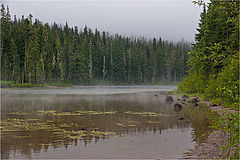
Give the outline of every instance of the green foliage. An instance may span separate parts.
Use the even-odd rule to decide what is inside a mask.
[[[14,82],[12,81],[0,81],[1,88],[5,88],[13,86],[11,85],[14,84]]]
[[[215,1],[211,0],[207,11],[204,3],[203,14],[202,12],[198,30],[195,38],[196,42],[193,46],[192,50],[189,54],[189,58],[188,63],[190,75],[181,82],[178,89],[183,92],[203,95],[203,96],[217,104],[223,104],[231,107],[238,111],[239,107],[239,82],[240,84],[239,75],[239,1]],[[226,158],[239,159],[239,112],[235,113],[230,113],[226,112],[219,116],[217,121],[213,126],[218,129],[221,129],[225,133],[231,135],[225,146],[222,146],[222,150],[227,153]]]
[[[230,106],[235,109],[239,108],[239,36],[239,12],[237,8],[239,7],[239,1],[210,1],[207,11],[204,3],[203,7],[204,6],[199,25],[198,32],[195,38],[196,42],[193,46],[192,50],[189,54],[188,67],[189,65],[189,76],[184,79],[179,86],[179,90],[186,93],[195,93],[202,94],[209,99],[215,102],[223,104]]]
[[[35,85],[33,84],[28,83],[24,83],[22,84],[12,84],[12,87],[21,88],[28,88],[35,87]]]
[[[188,77],[184,78],[184,80],[183,81],[179,83],[178,88],[181,91],[185,91],[183,92],[191,94],[194,93],[203,93],[206,86],[206,78],[207,80],[206,76],[202,75],[203,74],[194,73],[190,73],[190,75]]]
[[[56,83],[53,82],[51,83],[43,84],[46,86],[50,86],[63,87],[67,87],[71,86],[71,83],[69,82],[54,82]]]
[[[96,28],[95,32],[85,26],[83,32],[79,32],[78,27],[70,28],[67,23],[63,26],[55,24],[51,25],[47,23],[42,23],[37,19],[33,22],[33,18],[30,14],[26,19],[23,15],[21,19],[14,18],[13,22],[9,13],[9,8],[5,9],[4,5],[2,5],[1,14],[1,38],[3,46],[1,57],[1,80],[8,81],[13,81],[17,84],[21,83],[27,86],[25,83],[36,84],[54,83],[67,81],[76,84],[84,84],[91,85],[100,82],[104,84],[154,84],[157,82],[167,83],[165,82],[176,82],[182,80],[186,73],[186,68],[187,54],[190,50],[190,46],[188,42],[181,41],[177,43],[169,42],[158,39],[147,40],[143,38],[130,38],[119,35],[111,35],[105,32],[99,32]]]
[[[221,147],[222,151],[226,153],[226,152],[228,153],[227,156],[232,159],[239,159],[239,148],[240,144],[239,135],[239,114],[238,112],[236,113],[223,112],[222,116],[218,117],[218,121],[213,125],[214,128],[219,129],[224,133],[229,135],[229,141],[225,143],[227,144],[222,146]]]
[[[12,81],[0,81],[1,87],[4,88],[26,88],[41,87],[67,87],[71,86],[71,83],[69,82],[53,82],[49,83],[37,84],[25,83],[21,83],[17,84]]]
[[[217,77],[216,76],[212,76],[210,79],[206,88],[206,92],[205,92],[208,97],[214,98],[218,97],[224,102],[227,104],[233,104],[233,107],[235,107],[235,109],[238,109],[239,97],[239,86],[240,80],[238,79],[239,71],[239,60],[235,59],[232,59],[231,63],[223,68],[222,72],[219,73]]]

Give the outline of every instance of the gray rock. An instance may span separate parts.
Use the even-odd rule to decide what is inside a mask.
[[[184,118],[182,117],[180,117],[179,120],[184,120]]]
[[[172,104],[174,100],[173,100],[172,96],[167,96],[165,99],[166,103],[171,104]]]
[[[180,112],[182,109],[182,105],[178,103],[177,102],[174,106],[174,111],[176,112]]]
[[[182,98],[185,99],[190,98],[186,95],[183,95]]]

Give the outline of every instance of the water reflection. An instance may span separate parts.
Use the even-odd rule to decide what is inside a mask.
[[[195,145],[191,141],[192,137],[189,132],[192,132],[190,121],[179,121],[179,117],[189,117],[185,119],[191,120],[190,112],[175,112],[175,107],[170,104],[165,104],[165,95],[158,92],[150,92],[146,93],[140,93],[108,95],[75,95],[53,94],[9,94],[2,94],[1,110],[2,118],[1,153],[1,158],[31,158],[34,154],[42,158],[46,155],[50,154],[54,149],[63,148],[68,149],[68,152],[74,152],[72,146],[79,147],[84,145],[85,149],[85,153],[91,153],[94,144],[101,147],[105,151],[106,145],[119,140],[119,147],[113,146],[112,148],[116,147],[116,153],[121,149],[121,145],[126,141],[130,142],[135,136],[146,135],[142,140],[150,141],[152,136],[156,139],[150,144],[161,148],[163,142],[156,140],[157,136],[161,136],[165,135],[165,139],[169,138],[170,133],[177,129],[181,130],[175,137],[179,137],[178,142],[182,153],[187,147]],[[143,145],[147,142],[133,145],[130,150],[134,151],[138,145]],[[154,149],[149,156],[147,158],[153,158],[155,154]],[[167,145],[177,145],[175,141]],[[181,138],[182,133],[188,140]],[[168,154],[178,151],[177,149],[170,152]],[[100,153],[100,148],[94,152]],[[163,134],[163,132],[169,132],[169,134]],[[86,155],[86,158],[93,158]],[[146,150],[147,146],[141,150]],[[110,148],[111,153],[115,153]]]

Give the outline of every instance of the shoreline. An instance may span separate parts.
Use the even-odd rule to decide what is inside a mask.
[[[229,135],[225,133],[223,133],[219,130],[214,130],[213,132],[209,134],[207,138],[203,144],[198,144],[192,149],[187,150],[182,156],[182,157],[178,159],[220,159],[228,157],[226,151],[225,153],[221,151],[221,147],[222,145],[226,145],[226,142],[228,142]],[[216,105],[212,106],[210,101],[203,100],[199,100],[199,103],[205,104],[211,111],[213,111],[217,112],[219,116],[222,116],[223,112],[226,111],[230,112],[231,113],[235,113],[239,112],[228,107],[221,105]],[[179,94],[173,94],[173,96],[177,98],[181,98],[183,96]],[[190,99],[199,98],[196,96],[191,96],[187,98]]]
[[[73,84],[70,82],[52,82],[39,84],[23,83],[19,83],[17,84],[11,81],[0,81],[0,88],[5,88],[9,89],[12,88],[16,89],[23,88],[63,88],[67,87],[82,86],[124,86],[128,87],[143,86],[150,86],[152,87],[166,85],[176,85],[180,82],[164,82],[152,84],[148,83],[144,84],[135,84],[117,83],[118,84],[110,83],[100,83],[96,82],[92,83],[88,83],[84,84],[85,83],[79,84]]]

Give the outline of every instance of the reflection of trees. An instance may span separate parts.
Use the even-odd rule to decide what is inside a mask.
[[[114,115],[98,115],[86,116],[54,116],[56,117],[49,116],[41,117],[44,121],[51,120],[57,126],[64,124],[72,125],[72,127],[65,130],[76,130],[76,131],[80,128],[87,128],[85,129],[97,128],[101,131],[114,131],[117,135],[122,136],[126,134],[130,134],[135,135],[139,133],[143,133],[146,131],[152,131],[161,134],[161,131],[168,128],[182,128],[190,126],[184,122],[178,121],[176,117],[142,117],[138,115],[132,115],[121,113]],[[28,155],[30,157],[32,153],[36,152],[40,152],[42,148],[47,151],[49,146],[53,146],[55,148],[63,147],[68,148],[69,144],[74,146],[78,145],[78,139],[71,139],[55,136],[54,132],[42,131],[33,131],[31,132],[16,132],[2,135],[2,143],[1,141],[2,149],[2,158],[8,158],[7,154],[9,150],[16,152],[16,151],[20,151],[24,155]],[[91,142],[97,143],[101,138],[109,138],[107,137],[91,136],[87,136],[81,139],[81,143],[84,143],[86,147]],[[133,127],[120,127],[115,123],[122,123],[126,121],[136,121],[140,124]],[[156,124],[151,124],[145,123],[148,121],[159,121],[162,123]]]
[[[128,94],[124,95],[90,96],[66,95],[40,95],[36,96],[32,95],[26,95],[19,97],[9,96],[2,98],[2,107],[3,119],[8,113],[20,111],[24,111],[29,114],[22,116],[18,116],[13,118],[21,118],[25,119],[30,118],[37,118],[41,121],[53,121],[54,125],[59,127],[62,123],[71,126],[70,128],[66,128],[66,130],[72,130],[76,131],[82,128],[90,129],[93,128],[97,128],[101,131],[106,132],[104,131],[114,132],[119,136],[123,136],[126,134],[130,134],[134,135],[148,131],[154,132],[157,134],[161,134],[162,130],[172,128],[188,128],[191,124],[184,121],[179,121],[178,117],[185,115],[185,116],[190,115],[190,118],[193,122],[194,132],[197,142],[205,127],[208,118],[204,112],[202,116],[195,111],[185,113],[182,111],[178,113],[174,112],[172,105],[165,104],[164,97],[162,102],[151,94],[142,95],[134,94]],[[107,138],[109,137],[87,136],[80,139],[72,139],[61,137],[57,137],[53,132],[43,131],[39,131],[35,132],[17,132],[1,135],[2,139],[1,144],[1,158],[9,158],[10,154],[9,151],[19,151],[23,154],[28,156],[29,159],[33,152],[39,152],[42,150],[47,151],[50,146],[54,148],[64,147],[67,149],[69,145],[77,146],[79,143],[87,145],[92,142],[97,144],[101,138]],[[100,112],[117,111],[117,114],[102,115],[91,115],[79,116],[75,115],[67,116],[62,116],[37,114],[36,111],[41,110],[52,110],[54,109],[58,112],[73,112],[77,110],[88,111],[92,110]],[[148,116],[144,117],[139,115],[125,114],[126,111],[141,112],[154,112],[172,116],[158,116],[154,117]],[[124,124],[133,121],[139,122],[134,126],[122,126],[116,125],[117,123]],[[198,116],[206,117],[199,120]],[[148,122],[161,122],[159,123],[146,123]],[[18,136],[26,136],[24,137],[20,137]]]
[[[216,120],[217,115],[215,114],[217,113],[213,113],[208,109],[209,108],[203,105],[201,105],[197,107],[190,107],[190,106],[185,108],[186,116],[187,117],[191,120],[192,124],[192,126],[194,129],[193,136],[193,140],[200,144],[203,143],[207,136],[205,135],[209,135],[213,130],[210,126],[213,121]]]

